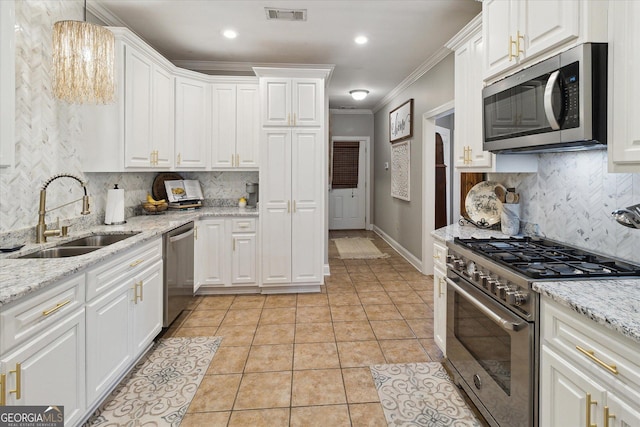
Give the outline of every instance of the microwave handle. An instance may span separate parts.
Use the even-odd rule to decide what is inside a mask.
[[[560,74],[560,70],[555,70],[550,76],[545,87],[543,102],[544,102],[544,108],[546,117],[549,123],[552,130],[560,130],[560,124],[559,124],[553,109],[552,99],[553,91],[557,83]]]

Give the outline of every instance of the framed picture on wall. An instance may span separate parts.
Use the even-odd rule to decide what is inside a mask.
[[[389,113],[389,139],[391,143],[395,143],[413,137],[413,104],[414,100],[410,99]]]
[[[410,201],[410,141],[406,141],[392,145],[391,146],[391,196],[406,201]]]

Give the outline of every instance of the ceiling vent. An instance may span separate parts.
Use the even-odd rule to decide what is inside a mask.
[[[266,7],[265,10],[268,20],[274,20],[297,21],[306,21],[307,11],[306,9],[288,9],[270,8]]]

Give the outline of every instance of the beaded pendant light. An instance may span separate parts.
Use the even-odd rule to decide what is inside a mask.
[[[84,22],[68,20],[56,22],[53,27],[53,91],[56,98],[75,104],[106,104],[114,101],[115,95],[114,68],[114,34],[105,27],[86,22],[86,0],[84,10]]]

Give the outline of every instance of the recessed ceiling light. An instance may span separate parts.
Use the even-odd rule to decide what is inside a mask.
[[[229,29],[223,31],[223,36],[229,39],[233,39],[237,37],[237,35],[238,35],[236,31]]]
[[[362,36],[356,36],[355,41],[356,43],[362,45],[367,43],[368,42],[368,38],[365,36],[360,35]]]
[[[365,99],[369,92],[368,90],[360,89],[355,89],[357,90],[352,90],[349,92],[354,100],[361,100]]]

